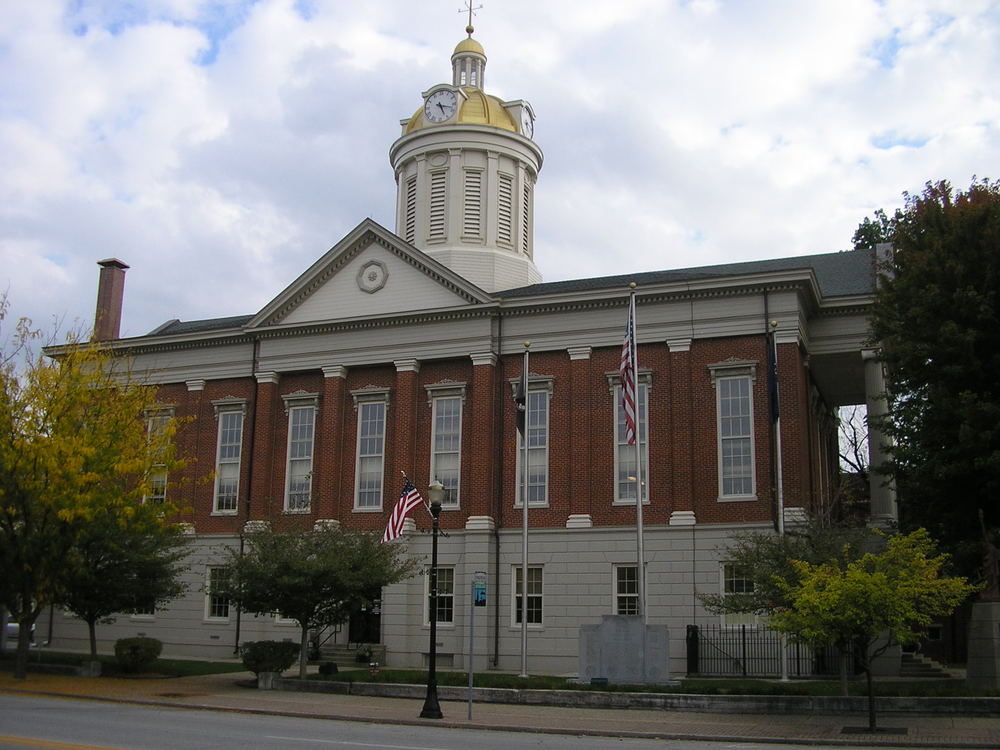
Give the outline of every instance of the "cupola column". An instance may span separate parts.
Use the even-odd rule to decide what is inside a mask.
[[[453,74],[453,85],[459,87],[471,87],[483,89],[486,58],[484,51],[481,45],[471,37],[471,32],[468,27],[469,38],[460,42],[452,56]]]

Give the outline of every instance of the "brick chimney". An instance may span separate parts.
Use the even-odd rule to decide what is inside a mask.
[[[129,266],[114,257],[97,262],[101,269],[99,279],[98,292],[93,337],[93,341],[109,341],[119,337],[124,292],[125,273]]]

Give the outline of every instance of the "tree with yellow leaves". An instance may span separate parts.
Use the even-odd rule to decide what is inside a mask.
[[[919,529],[909,534],[890,535],[881,549],[858,556],[847,554],[820,564],[792,560],[797,576],[789,580],[779,581],[787,604],[773,613],[770,622],[774,628],[790,634],[800,641],[817,646],[836,646],[843,651],[855,644],[860,648],[859,662],[867,677],[869,716],[869,730],[877,730],[871,662],[893,645],[915,644],[937,617],[949,614],[977,589],[964,578],[947,576],[942,572],[949,556],[936,553],[935,544],[925,529]]]
[[[30,632],[41,610],[65,597],[70,566],[82,564],[75,548],[84,533],[99,524],[115,535],[147,523],[152,513],[164,527],[177,510],[164,504],[156,508],[143,507],[143,500],[151,495],[156,478],[181,465],[173,449],[172,437],[176,427],[172,419],[157,421],[158,429],[148,429],[157,407],[155,389],[132,378],[127,363],[102,345],[71,339],[64,345],[49,349],[50,357],[33,351],[41,334],[22,318],[0,352],[0,596],[20,626],[15,677],[25,678]],[[0,298],[0,325],[6,310],[6,301]]]

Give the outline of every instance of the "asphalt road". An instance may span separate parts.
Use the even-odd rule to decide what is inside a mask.
[[[652,740],[493,731],[367,723],[138,706],[33,696],[0,695],[0,748],[49,748],[53,750],[259,750],[269,749],[294,750],[517,750],[524,748],[543,750],[594,750],[612,747],[622,750],[761,750],[769,749],[802,750],[815,745],[777,745],[757,743]]]

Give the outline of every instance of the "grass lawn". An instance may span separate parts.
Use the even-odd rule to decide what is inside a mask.
[[[240,672],[248,671],[241,661],[218,662],[195,660],[157,659],[145,672],[174,677]],[[45,664],[77,666],[89,660],[89,654],[62,652],[54,652],[38,649],[33,649],[29,652],[28,669],[30,673],[32,664]],[[119,668],[114,655],[99,655],[103,676],[116,676],[124,674]],[[15,655],[12,650],[0,654],[0,663],[13,664]]]
[[[511,673],[474,673],[474,685],[478,687],[536,689],[584,690],[719,695],[774,695],[839,696],[842,691],[838,680],[796,680],[785,683],[776,680],[709,678],[680,679],[680,686],[632,685],[600,685],[578,684],[557,676],[531,676],[524,679]],[[883,696],[932,697],[974,696],[963,679],[935,679],[931,680],[888,680],[876,682],[876,694]],[[339,672],[332,675],[310,675],[310,679],[322,679],[339,681],[420,684],[426,684],[426,670],[383,669],[374,677],[365,669]],[[468,675],[464,672],[440,672],[436,675],[440,686],[468,686]],[[851,696],[867,696],[867,688],[863,679],[855,679],[848,685]]]

